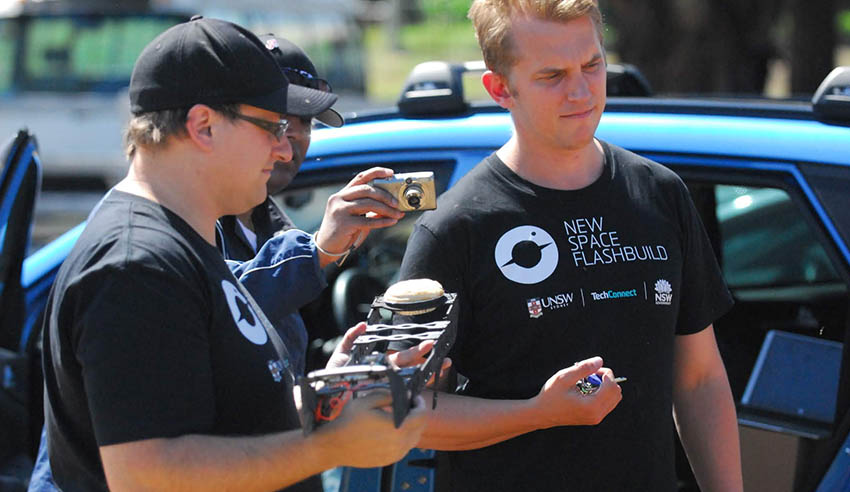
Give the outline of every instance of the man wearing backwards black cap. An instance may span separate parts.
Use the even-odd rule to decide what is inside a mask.
[[[333,95],[290,85],[258,38],[239,26],[211,19],[195,19],[167,30],[144,49],[136,64],[130,86],[132,118],[126,136],[131,165],[127,176],[101,201],[59,272],[46,308],[44,338],[45,406],[51,468],[61,490],[186,489],[274,490],[298,483],[293,490],[321,490],[316,473],[335,466],[378,466],[398,460],[417,442],[422,430],[421,400],[400,429],[394,429],[391,417],[378,408],[389,403],[390,395],[379,392],[350,402],[341,417],[306,437],[300,432],[287,356],[247,292],[233,276],[214,246],[216,218],[251,208],[265,199],[265,186],[275,161],[289,161],[292,152],[281,116],[296,108],[319,112],[334,102]],[[394,217],[392,205],[384,204],[383,216]]]

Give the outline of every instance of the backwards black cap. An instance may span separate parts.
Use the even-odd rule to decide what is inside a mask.
[[[324,80],[318,77],[318,73],[313,63],[303,50],[287,39],[270,34],[266,34],[259,37],[290,81],[292,87],[310,87],[331,93],[330,85]],[[345,123],[340,113],[329,107],[317,112],[309,112],[297,113],[292,111],[288,113],[298,116],[315,118],[326,125],[333,127],[340,127]]]
[[[196,104],[223,104],[240,103],[283,114],[320,113],[328,109],[338,97],[330,93],[290,84],[262,42],[251,32],[233,23],[196,16],[189,21],[169,28],[145,47],[136,62],[129,87],[131,110],[134,114],[186,107]]]

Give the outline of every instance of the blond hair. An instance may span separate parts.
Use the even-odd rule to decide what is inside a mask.
[[[593,22],[601,43],[604,29],[601,13],[595,0],[475,0],[469,9],[468,17],[472,20],[485,63],[490,71],[506,75],[516,61],[511,35],[511,16],[515,14],[543,20],[566,22],[586,16],[590,17]]]
[[[152,148],[163,147],[170,137],[180,137],[187,136],[186,125],[189,108],[182,108],[161,110],[139,114],[132,117],[124,133],[124,150],[128,161],[132,161],[138,147],[143,146]],[[239,104],[216,104],[218,105],[207,105],[214,110],[224,115],[227,119],[232,120],[236,118],[233,114],[239,112]]]

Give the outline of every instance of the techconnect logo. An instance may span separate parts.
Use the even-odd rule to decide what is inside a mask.
[[[659,279],[654,286],[656,292],[655,295],[655,301],[656,305],[670,305],[672,301],[672,288],[671,284],[667,281],[663,279]]]
[[[591,298],[595,301],[607,300],[612,299],[618,299],[636,297],[638,296],[637,289],[630,289],[632,290],[616,291],[610,290],[599,292],[591,292],[590,294]]]
[[[495,248],[495,261],[500,270],[506,278],[514,282],[524,284],[535,284],[541,282],[550,276],[557,267],[559,256],[557,247],[551,235],[537,226],[524,225],[512,229],[505,233],[498,241]]]

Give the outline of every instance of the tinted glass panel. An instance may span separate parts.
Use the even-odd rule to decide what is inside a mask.
[[[36,18],[28,23],[23,40],[25,44],[25,56],[23,62],[22,89],[34,90],[75,91],[113,91],[127,85],[136,59],[142,48],[158,34],[177,22],[178,18],[154,16],[57,16]]]
[[[722,243],[723,272],[730,287],[759,287],[804,285],[838,280],[838,276],[826,253],[786,192],[780,189],[755,187],[718,185],[715,189],[717,204],[717,215]]]
[[[15,60],[14,52],[15,46],[15,36],[16,30],[13,22],[5,19],[0,19],[0,94],[9,90],[12,86]]]

